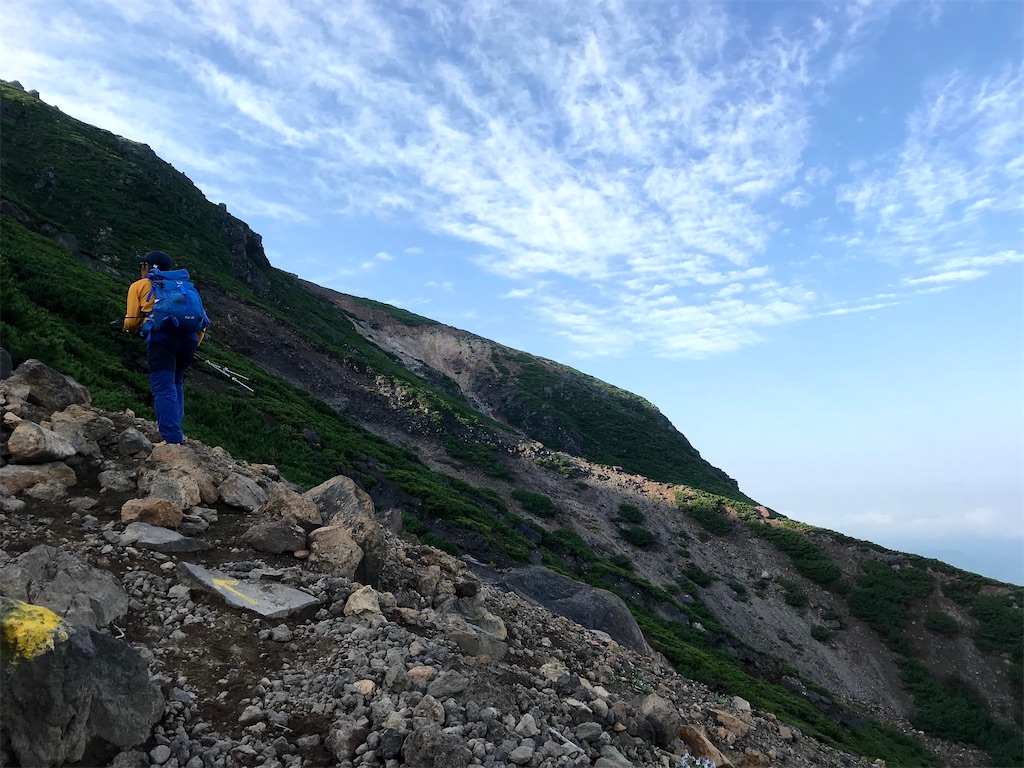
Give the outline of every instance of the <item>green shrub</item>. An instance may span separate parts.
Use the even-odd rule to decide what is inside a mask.
[[[820,625],[812,625],[810,632],[811,636],[816,640],[823,642],[831,636],[831,632],[827,627]]]
[[[609,564],[626,571],[632,571],[633,567],[633,562],[631,558],[624,554],[617,554],[609,558]]]
[[[795,607],[802,607],[806,605],[808,601],[806,594],[802,591],[796,583],[788,580],[779,580],[778,582],[784,591],[784,601],[788,604]]]
[[[459,547],[456,544],[445,537],[428,531],[420,536],[420,540],[422,544],[431,546],[449,553],[457,557],[460,553]]]
[[[958,634],[961,631],[959,625],[953,617],[943,612],[936,611],[932,611],[927,614],[925,622],[925,626],[930,630],[944,635],[951,636]]]
[[[689,497],[681,491],[676,492],[676,504],[698,522],[705,530],[714,535],[721,536],[728,534],[731,529],[731,523],[720,510],[720,500],[716,497],[702,494],[695,497]]]
[[[583,562],[590,563],[598,561],[598,557],[580,536],[575,532],[565,528],[560,528],[545,534],[543,545],[557,553],[572,554]]]
[[[624,503],[619,505],[619,513],[614,520],[634,525],[643,525],[645,519],[643,513],[634,505]]]
[[[545,495],[524,490],[517,490],[512,491],[512,497],[519,502],[523,509],[539,517],[550,519],[557,516],[558,510],[553,501]]]
[[[640,548],[648,548],[654,545],[657,541],[657,536],[646,528],[638,526],[627,526],[619,528],[619,534],[627,543]]]
[[[905,566],[897,570],[877,559],[867,558],[861,564],[862,572],[857,579],[853,590],[847,598],[851,614],[869,622],[896,650],[905,653],[910,650],[903,629],[908,603],[914,599],[927,597],[933,589],[931,577],[925,570],[912,566]]]
[[[685,577],[698,586],[705,587],[716,581],[716,577],[704,571],[694,564],[686,568],[683,572]]]
[[[842,574],[839,568],[829,560],[806,534],[788,526],[785,520],[778,525],[755,524],[751,529],[755,534],[767,539],[780,551],[788,555],[799,573],[810,580],[830,588],[841,583]]]

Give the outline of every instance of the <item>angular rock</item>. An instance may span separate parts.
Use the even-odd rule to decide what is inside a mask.
[[[293,490],[283,483],[274,483],[271,488],[266,502],[255,511],[257,515],[283,520],[305,526],[320,527],[322,523],[320,510],[313,501]]]
[[[667,749],[677,737],[682,721],[677,709],[672,702],[656,694],[651,693],[641,698],[635,705],[638,715],[646,720],[654,734],[656,745]]]
[[[8,441],[8,448],[13,462],[23,464],[35,464],[62,461],[75,455],[76,451],[71,442],[54,432],[29,421],[21,421],[13,431]]]
[[[679,729],[679,736],[689,748],[694,757],[708,759],[720,768],[734,768],[734,766],[710,740],[701,726],[685,725]]]
[[[129,598],[121,583],[111,572],[92,567],[84,560],[72,554],[47,545],[38,545],[0,567],[0,594],[13,599],[42,606],[62,617],[69,623],[90,628],[103,628],[127,614]]]
[[[46,409],[51,413],[63,410],[73,404],[89,405],[91,400],[88,390],[68,376],[63,375],[36,359],[29,359],[20,365],[8,379],[4,380],[5,385],[25,385],[29,388],[28,402]]]
[[[311,606],[319,604],[318,599],[306,593],[277,583],[243,581],[216,570],[210,570],[198,565],[181,562],[176,569],[176,574],[184,585],[201,589],[219,595],[230,605],[254,612],[267,618],[282,618]]]
[[[504,576],[504,583],[515,592],[544,606],[553,612],[566,617],[585,627],[604,631],[620,644],[643,655],[651,655],[652,651],[624,601],[609,591],[590,587],[541,566],[532,565],[515,569]]]
[[[162,498],[151,497],[143,499],[131,499],[125,502],[121,509],[121,521],[127,523],[141,522],[164,528],[177,528],[181,523],[183,516],[182,510],[177,506]]]
[[[18,494],[35,485],[47,482],[57,482],[67,487],[74,486],[77,482],[75,472],[65,464],[58,462],[39,465],[7,465],[0,467],[0,494],[11,496]]]
[[[75,448],[76,452],[81,455],[96,457],[101,454],[100,443],[110,439],[115,429],[112,420],[98,413],[94,410],[80,405],[71,405],[62,411],[52,414],[51,423],[53,431],[67,439]]]
[[[362,583],[379,586],[381,573],[385,563],[384,536],[382,527],[375,516],[373,501],[351,478],[339,475],[306,492],[303,497],[316,505],[326,526],[342,525],[364,553],[355,578]]]
[[[167,500],[182,510],[199,504],[202,499],[201,491],[196,478],[191,475],[175,471],[164,471],[147,467],[140,475],[138,486],[140,494]]]
[[[310,562],[315,563],[320,569],[352,580],[364,555],[362,550],[343,526],[327,526],[313,531],[309,536]]]
[[[235,472],[228,476],[220,485],[219,490],[221,501],[230,506],[252,512],[266,502],[268,498],[267,494],[256,481],[239,473]]]
[[[163,713],[163,698],[158,686],[150,680],[147,664],[136,650],[122,641],[92,629],[68,625],[46,609],[0,597],[0,622],[4,639],[14,639],[16,663],[6,663],[0,671],[0,729],[20,765],[54,766],[81,761],[87,747],[97,741],[123,748],[143,743]]]
[[[250,527],[242,536],[241,542],[259,551],[276,554],[301,550],[306,547],[306,534],[302,526],[280,519],[269,521],[259,522]]]
[[[403,747],[403,755],[409,768],[466,768],[472,759],[472,753],[457,735],[445,733],[438,724],[429,724],[414,730],[405,740]]]
[[[383,617],[378,598],[378,593],[371,586],[364,586],[351,594],[344,605],[344,615],[367,619],[370,618]]]
[[[133,456],[144,452],[148,452],[152,450],[153,446],[152,442],[134,427],[129,427],[120,433],[117,440],[118,450],[123,456]]]
[[[190,482],[186,484],[191,488],[193,483],[198,492],[201,502],[205,504],[213,504],[219,499],[217,480],[222,476],[211,468],[209,460],[200,458],[191,446],[183,444],[166,444],[154,447],[146,464],[145,477],[188,478]],[[144,486],[145,479],[140,477],[140,490],[147,492]],[[150,492],[151,496],[160,494]]]
[[[201,551],[210,549],[210,544],[201,540],[184,536],[172,530],[142,522],[133,522],[126,527],[119,540],[122,546],[132,545],[137,547],[165,553],[177,553]]]
[[[350,760],[355,757],[357,747],[364,743],[369,733],[368,729],[359,725],[351,717],[346,717],[335,722],[331,728],[325,741],[325,745],[331,750],[337,760],[342,761]]]
[[[111,491],[120,493],[134,490],[138,486],[130,473],[119,470],[106,470],[98,474],[98,480],[101,488]]]

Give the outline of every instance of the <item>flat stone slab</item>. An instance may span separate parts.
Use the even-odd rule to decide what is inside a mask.
[[[216,570],[210,570],[195,564],[180,562],[176,569],[176,573],[182,584],[219,594],[229,605],[251,611],[269,619],[282,618],[313,605],[320,604],[318,599],[302,591],[273,582],[257,582],[238,579]]]
[[[162,527],[140,522],[134,522],[126,526],[118,542],[123,546],[131,545],[142,548],[165,553],[176,553],[200,551],[210,549],[211,545],[204,541],[182,535],[174,531]]]

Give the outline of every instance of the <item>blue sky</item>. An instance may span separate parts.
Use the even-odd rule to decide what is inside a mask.
[[[334,289],[385,301],[529,352],[557,360],[649,398],[715,464],[732,474],[748,494],[791,517],[1024,583],[1024,282],[1021,208],[1024,176],[1024,6],[1017,2],[616,2],[378,2],[5,0],[0,71],[74,116],[150,146],[260,233],[274,265]]]

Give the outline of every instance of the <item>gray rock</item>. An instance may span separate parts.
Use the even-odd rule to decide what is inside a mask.
[[[129,598],[120,582],[112,573],[92,567],[85,561],[70,553],[45,545],[39,545],[0,567],[0,595],[48,608],[72,624],[93,628],[103,628],[127,613]]]
[[[268,495],[254,480],[236,472],[228,476],[219,487],[220,497],[224,504],[251,512],[258,508],[267,501]]]
[[[51,413],[63,410],[73,404],[89,405],[91,400],[88,390],[69,377],[63,375],[36,359],[29,359],[20,365],[9,378],[4,380],[5,384],[24,385],[29,388],[28,403],[42,407]]]
[[[679,714],[673,703],[654,693],[644,696],[636,705],[638,716],[646,719],[654,734],[656,745],[666,749],[677,738],[679,730],[683,723]]]
[[[169,529],[142,522],[133,522],[126,527],[120,538],[120,545],[125,546],[132,545],[137,547],[165,553],[178,553],[202,551],[211,548],[208,543],[198,539],[187,537]]]
[[[340,526],[344,528],[364,553],[354,578],[364,584],[379,586],[381,574],[385,562],[384,537],[382,526],[375,517],[373,500],[350,478],[339,475],[306,492],[303,497],[316,505],[326,526]]]
[[[600,738],[604,728],[599,724],[594,722],[584,722],[575,727],[575,735],[580,741],[587,742],[593,742]]]
[[[92,409],[78,405],[71,405],[62,411],[52,414],[51,423],[53,431],[65,438],[74,446],[77,453],[86,456],[97,457],[101,455],[100,443],[106,441],[113,435],[115,427],[111,419],[101,415]]]
[[[267,618],[281,618],[319,603],[318,599],[306,593],[281,584],[261,582],[243,581],[216,570],[210,570],[198,565],[181,562],[176,569],[176,574],[183,584],[217,594],[230,605],[252,611]]]
[[[76,455],[75,446],[65,438],[50,430],[28,421],[21,421],[15,428],[8,441],[8,448],[13,462],[23,464],[36,464],[61,461]]]
[[[114,470],[107,470],[99,473],[98,478],[100,487],[106,490],[116,492],[128,492],[136,489],[136,482],[130,473],[124,471]]]
[[[639,653],[649,655],[653,653],[624,601],[609,591],[581,584],[542,566],[525,566],[514,570],[505,575],[504,583],[517,593],[540,604],[553,612],[564,616],[588,628],[604,631],[620,644]]]
[[[52,766],[80,761],[89,743],[96,740],[120,747],[139,745],[148,738],[152,726],[163,714],[163,699],[158,686],[150,680],[147,665],[139,653],[126,643],[95,630],[64,625],[55,630],[53,648],[13,664],[5,664],[0,671],[0,708],[4,716],[0,727],[20,765]],[[20,620],[18,604],[6,598],[0,598],[0,617],[4,625]]]
[[[243,534],[241,541],[257,551],[278,554],[306,549],[306,532],[300,525],[281,519],[256,523]]]
[[[133,456],[140,453],[152,451],[153,443],[134,427],[129,427],[119,434],[117,441],[118,449],[121,454],[127,456]]]
[[[350,760],[355,757],[357,748],[364,743],[369,733],[368,729],[357,724],[355,720],[349,717],[344,717],[333,724],[326,739],[325,744],[339,761]]]
[[[462,739],[452,734],[447,734],[437,724],[429,724],[414,730],[405,740],[403,747],[403,755],[409,768],[466,768],[472,759],[472,751],[462,743]]]
[[[44,482],[57,482],[67,487],[74,486],[77,482],[75,471],[60,461],[46,464],[26,465],[8,464],[0,468],[0,495],[12,496],[22,493],[33,486]]]

